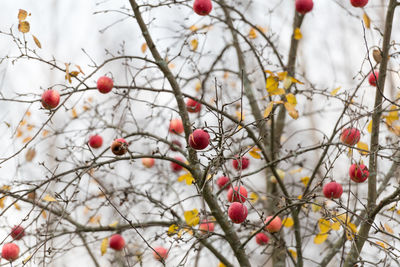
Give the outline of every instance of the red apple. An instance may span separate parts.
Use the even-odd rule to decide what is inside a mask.
[[[103,140],[101,136],[99,135],[94,135],[89,138],[89,146],[96,149],[101,147],[103,142]]]
[[[233,202],[230,206],[228,210],[228,215],[233,223],[240,224],[244,222],[247,217],[248,213],[247,207],[243,204],[239,202]]]
[[[369,75],[369,76],[368,80],[370,85],[372,86],[376,86],[378,78],[379,78],[379,71],[373,71],[375,72],[371,72]]]
[[[194,8],[195,13],[202,16],[207,15],[211,12],[212,8],[212,4],[211,0],[195,0],[193,6],[193,10]]]
[[[273,217],[275,216],[268,216],[264,222],[266,225],[264,229],[269,232],[272,233],[278,232],[281,229],[282,225],[282,221],[277,215],[274,219]]]
[[[216,183],[220,189],[224,187],[224,186],[230,182],[230,179],[229,178],[225,176],[222,176],[218,178],[216,182]],[[229,187],[227,186],[226,185],[225,190],[229,190]]]
[[[268,236],[264,233],[259,233],[257,234],[256,235],[256,243],[260,245],[266,245],[268,244],[269,240]]]
[[[125,154],[127,152],[128,148],[128,144],[125,139],[121,138],[119,138],[114,140],[111,146],[111,149],[114,154],[119,156]]]
[[[341,134],[340,140],[345,144],[352,146],[358,143],[360,139],[360,131],[356,128],[347,128],[343,130]]]
[[[229,202],[245,202],[247,197],[247,191],[245,187],[243,186],[235,186],[234,188],[230,187],[228,192],[227,194],[227,198]]]
[[[13,261],[17,259],[19,257],[19,253],[20,251],[19,246],[13,243],[5,243],[2,248],[1,257],[9,261]]]
[[[115,250],[117,250],[119,251],[123,249],[125,245],[125,241],[123,237],[119,234],[116,234],[112,235],[109,241],[109,247]]]
[[[368,2],[368,0],[352,0],[350,1],[353,6],[356,7],[364,7]]]
[[[369,172],[368,167],[362,164],[352,164],[350,167],[349,172],[350,178],[355,182],[360,183],[365,181],[369,176]]]
[[[178,119],[172,119],[170,122],[169,128],[169,132],[176,134],[180,134],[183,133],[184,129],[183,125],[182,120]]]
[[[168,250],[163,247],[155,247],[153,253],[154,258],[159,261],[164,260],[166,260],[168,256]]]
[[[155,162],[155,159],[153,158],[142,158],[142,162],[143,166],[147,167],[145,168],[150,168],[154,166]]]
[[[198,102],[190,98],[189,98],[186,103],[186,107],[188,112],[191,113],[196,113],[200,112],[201,108],[201,104]]]
[[[172,151],[178,151],[178,149],[182,148],[182,146],[181,142],[178,141],[178,140],[175,140],[171,141],[172,145],[170,147]]]
[[[104,94],[108,93],[112,90],[113,86],[113,80],[110,78],[106,76],[101,76],[97,81],[97,88],[99,91],[99,92]]]
[[[313,9],[313,0],[296,0],[295,5],[296,11],[302,14],[305,14],[309,12]]]
[[[208,220],[203,220],[202,224],[201,222],[199,226],[200,233],[204,233],[203,234],[210,232],[213,232],[215,227],[215,226],[213,222],[209,222]]]
[[[335,182],[331,182],[326,184],[323,186],[323,193],[325,196],[325,197],[330,199],[335,198],[340,198],[343,192],[343,188],[342,188],[341,184]]]
[[[233,159],[232,164],[235,169],[238,170],[242,169],[243,170],[247,168],[248,168],[250,161],[247,157],[243,156],[240,159],[236,154],[236,159]]]
[[[60,94],[55,90],[51,89],[46,91],[42,94],[41,101],[42,105],[45,109],[49,109],[49,110],[57,107],[59,103],[60,99]]]
[[[180,165],[176,163],[171,161],[171,167],[173,171],[174,172],[178,172],[184,168]],[[175,157],[175,160],[182,162],[184,162],[184,160],[180,157]]]
[[[192,147],[193,149],[200,150],[205,149],[209,144],[210,136],[207,131],[201,129],[197,129],[190,134],[188,142],[191,148]]]
[[[21,238],[25,236],[24,228],[21,226],[14,226],[11,231],[11,237],[16,240],[18,240],[23,239]]]

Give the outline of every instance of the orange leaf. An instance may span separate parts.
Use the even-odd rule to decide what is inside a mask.
[[[370,19],[368,15],[364,12],[363,17],[364,25],[365,23],[366,28],[370,29],[371,20]]]
[[[29,22],[25,21],[20,21],[20,23],[18,25],[18,30],[23,33],[28,33],[30,29],[30,25]]]
[[[25,20],[28,14],[27,11],[23,10],[24,9],[19,9],[18,18],[19,21],[21,21]]]
[[[141,47],[142,54],[143,52],[144,54],[147,49],[147,43],[143,43]]]
[[[38,37],[36,37],[32,34],[33,39],[38,48],[42,48],[40,41],[36,38]]]

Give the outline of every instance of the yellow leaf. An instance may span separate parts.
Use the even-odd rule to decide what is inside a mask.
[[[91,216],[89,219],[89,223],[97,224],[97,223],[99,224],[101,219],[101,215],[97,215],[95,216]]]
[[[256,159],[260,159],[261,157],[262,156],[258,153],[257,148],[254,148],[249,151],[250,156],[251,156]]]
[[[185,181],[187,185],[191,185],[193,183],[194,179],[191,174],[192,173],[189,172],[185,173],[186,174],[180,176],[179,178],[178,176],[178,181],[180,182]]]
[[[285,94],[285,89],[281,88],[278,88],[274,90],[272,92],[272,89],[269,93],[269,95],[281,95]]]
[[[321,210],[321,206],[320,205],[312,204],[312,211],[315,212],[319,212],[317,211]]]
[[[290,93],[286,95],[287,102],[293,105],[294,106],[298,105],[297,104],[297,100],[295,96],[291,93]]]
[[[276,169],[277,174],[278,174],[280,179],[283,180],[285,176],[285,172],[284,171],[280,169]],[[277,180],[275,176],[273,175],[271,176],[270,177],[271,182],[276,184],[277,182]]]
[[[337,96],[336,95],[339,91],[341,88],[341,86],[338,87],[331,92],[332,97],[333,96]]]
[[[346,235],[348,239],[348,240],[352,240],[357,232],[357,228],[353,223],[349,222],[346,225],[346,230],[347,228]]]
[[[291,77],[292,83],[304,84],[304,83],[298,80],[293,77]]]
[[[193,26],[190,26],[189,30],[190,28],[190,31],[194,32],[198,30],[198,27],[195,25],[191,25]]]
[[[172,224],[168,229],[167,233],[170,237],[171,236],[176,233],[177,233],[178,229],[179,231],[179,226],[178,226],[174,224]]]
[[[262,32],[265,33],[267,32],[267,29],[266,28],[259,25],[256,26],[257,28],[258,29]]]
[[[43,200],[48,202],[52,202],[57,201],[55,198],[48,194],[44,197],[43,196]]]
[[[198,92],[200,91],[201,87],[201,83],[199,82],[197,82],[195,86],[195,91]]]
[[[292,218],[291,217],[287,217],[282,221],[282,225],[285,227],[289,228],[293,226],[294,224],[294,222]]]
[[[370,134],[372,131],[372,120],[368,123],[367,130]]]
[[[297,259],[297,252],[292,249],[287,250],[289,251],[294,259]]]
[[[38,48],[42,48],[40,41],[37,39],[37,37],[32,34],[33,39]]]
[[[271,112],[273,108],[273,104],[275,103],[271,102],[267,105],[267,106],[264,112],[264,118],[268,117]]]
[[[387,116],[385,116],[386,118],[386,122],[388,125],[392,125],[393,122],[399,119],[399,114],[397,109],[399,109],[395,106],[393,104],[390,108],[391,111],[389,112]]]
[[[384,227],[386,231],[387,232],[391,234],[394,234],[394,232],[392,228],[386,223],[384,223]]]
[[[273,75],[269,76],[266,80],[266,86],[267,92],[271,93],[272,92],[276,91],[278,88],[279,83],[279,79],[275,76],[271,76]]]
[[[304,185],[305,186],[307,186],[308,182],[309,182],[310,178],[309,176],[304,176],[306,177],[303,177],[300,179],[301,181]]]
[[[294,119],[297,119],[299,116],[298,112],[295,108],[295,106],[287,102],[285,102],[284,105],[286,109],[287,110],[289,115]]]
[[[109,242],[108,238],[104,238],[101,243],[100,249],[101,253],[101,256],[103,256],[107,251],[108,246]]]
[[[290,174],[293,174],[301,172],[303,169],[304,168],[299,167],[301,168],[299,168],[289,171]]]
[[[30,25],[29,22],[25,21],[20,21],[18,25],[18,30],[23,33],[28,33],[30,29]]]
[[[69,81],[69,83],[73,83],[72,82],[69,70],[69,65],[70,65],[69,63],[65,63],[66,68],[65,71],[66,75],[65,73],[65,79]]]
[[[1,198],[0,199],[0,208],[2,208],[3,210],[4,206],[4,202],[6,198],[7,197],[3,197]]]
[[[145,52],[147,49],[147,43],[143,43],[141,46],[141,52],[144,53],[145,53]]]
[[[218,267],[226,267],[226,265],[221,262],[219,262]]]
[[[363,18],[364,23],[366,27],[366,28],[370,29],[370,24],[371,22],[369,17],[364,11]]]
[[[78,116],[75,108],[74,107],[71,111],[72,115],[72,118],[77,118]]]
[[[46,137],[48,135],[49,131],[47,130],[43,130],[42,135],[44,137]]]
[[[14,203],[14,207],[18,210],[21,210],[20,206],[16,203]]]
[[[190,44],[191,46],[191,50],[196,51],[198,47],[198,40],[197,39],[193,39],[194,40],[191,40]]]
[[[253,28],[251,28],[249,32],[249,38],[251,39],[255,39],[257,36],[256,30]]]
[[[386,244],[382,242],[378,241],[374,242],[383,248],[387,249],[386,248]]]
[[[114,222],[108,225],[109,227],[116,228],[117,224],[118,226],[118,221],[114,221]]]
[[[251,204],[252,202],[253,204],[256,203],[259,198],[258,194],[254,192],[252,192],[249,197],[250,197]]]
[[[360,151],[358,152],[362,155],[367,155],[369,153],[368,150],[368,144],[364,143],[360,141],[360,142],[357,143],[357,148],[359,149],[366,150],[364,151]]]
[[[329,232],[331,229],[331,225],[330,221],[326,220],[322,218],[318,220],[318,224],[320,231],[321,234]]]
[[[42,210],[41,214],[44,219],[48,218],[47,217],[47,214],[45,210]]]
[[[299,40],[302,39],[302,34],[300,28],[296,28],[294,32],[294,38],[295,40]]]
[[[286,71],[282,72],[278,72],[277,75],[277,76],[279,80],[280,81],[284,81],[288,76],[287,74],[289,73]],[[275,76],[274,75],[273,72],[271,75]]]
[[[24,9],[19,9],[18,18],[19,21],[24,21],[26,18],[28,14],[27,11],[23,10]]]
[[[327,237],[328,239],[328,234],[326,233],[324,234],[320,233],[316,235],[314,239],[314,243],[317,244],[321,244],[326,241]]]
[[[22,261],[24,265],[31,259],[32,255],[30,255],[27,257]]]
[[[289,89],[292,84],[292,77],[287,76],[283,81],[283,85],[284,89],[287,89],[285,90]]]
[[[387,211],[395,211],[396,209],[396,204],[393,205],[393,206],[387,209]]]
[[[32,138],[33,137],[27,137],[25,138],[24,138],[22,142],[25,143],[29,142]]]
[[[337,221],[331,224],[331,229],[335,231],[338,231],[340,229],[340,225],[341,226],[339,221]]]
[[[194,210],[186,211],[184,212],[184,216],[186,223],[190,226],[195,226],[199,223],[200,219],[200,218],[198,214],[198,210],[196,209],[192,209]]]
[[[245,118],[244,113],[243,115],[240,111],[236,111],[235,113],[237,118],[238,118],[239,121],[243,121]]]
[[[79,71],[71,71],[70,74],[72,77],[77,77],[79,73]]]

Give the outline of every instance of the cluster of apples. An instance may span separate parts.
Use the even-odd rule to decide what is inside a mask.
[[[3,245],[1,253],[1,257],[10,262],[15,261],[19,256],[20,249],[18,245],[14,243],[7,243]],[[23,227],[19,225],[13,227],[10,234],[13,239],[16,240],[21,240],[25,235],[25,231]]]
[[[117,155],[118,156],[124,155],[128,150],[129,143],[124,139],[122,138],[116,138],[112,143],[110,147],[113,154]],[[97,149],[101,147],[103,143],[103,139],[99,134],[98,136],[97,134],[90,137],[88,143],[91,148]]]
[[[125,242],[124,238],[119,234],[115,234],[111,236],[109,240],[109,247],[117,251],[120,251],[124,249],[126,243]],[[161,261],[161,259],[165,260],[166,259],[168,255],[168,251],[165,248],[161,247],[155,247],[153,253],[154,258]]]
[[[313,9],[313,4],[314,6],[313,0],[296,0],[295,5],[296,11],[302,14],[305,14],[309,12]],[[368,2],[368,0],[350,0],[351,5],[352,5],[355,7],[364,7]]]
[[[41,102],[43,107],[46,109],[50,110],[55,108],[59,105],[60,99],[60,95],[58,91],[54,89],[50,89],[43,92],[43,93],[41,97]],[[112,90],[113,86],[113,80],[107,76],[103,76],[98,79],[97,84],[97,88],[99,92],[104,94],[108,93]]]
[[[367,167],[363,164],[352,164],[349,169],[349,176],[351,180],[357,183],[361,183],[365,181],[369,176],[369,171]],[[349,146],[353,146],[359,142],[360,138],[360,131],[356,128],[351,127],[343,130],[340,137],[341,142]],[[323,193],[325,197],[330,199],[335,198],[340,198],[343,192],[343,189],[341,184],[333,181],[328,183],[324,185],[323,189]]]

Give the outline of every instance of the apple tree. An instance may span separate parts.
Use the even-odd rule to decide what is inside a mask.
[[[399,266],[398,236],[400,217],[398,175],[400,158],[399,145],[398,38],[394,21],[399,2],[378,0],[315,1],[311,0],[274,1],[178,0],[123,0],[97,3],[94,14],[110,24],[97,33],[97,48],[85,48],[85,40],[65,39],[82,47],[78,57],[59,56],[35,35],[43,23],[38,13],[16,8],[15,19],[0,29],[0,41],[8,46],[0,55],[6,77],[15,77],[27,89],[13,88],[13,83],[5,83],[10,89],[2,91],[0,99],[7,109],[1,126],[4,148],[0,156],[1,188],[2,261],[15,266],[57,266],[66,262],[88,266],[363,266]],[[38,69],[50,77],[35,84]]]

